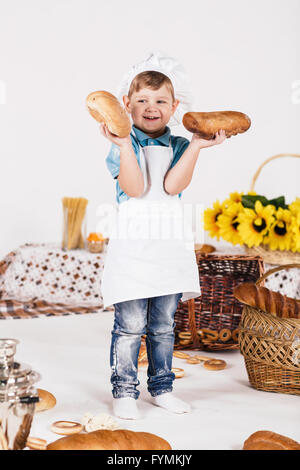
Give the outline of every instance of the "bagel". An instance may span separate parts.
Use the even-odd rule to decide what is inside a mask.
[[[184,375],[184,370],[181,368],[172,368],[172,372],[175,374],[175,378],[182,378]]]
[[[26,443],[26,447],[27,447],[32,450],[46,450],[47,445],[47,441],[45,439],[37,438],[29,436],[27,439]]]
[[[104,122],[111,133],[121,138],[127,137],[131,131],[131,123],[128,115],[116,97],[111,93],[104,91],[96,91],[89,94],[86,99],[86,105],[91,116],[99,122]]]
[[[181,339],[190,339],[191,337],[191,332],[189,331],[182,331],[178,333],[178,337]]]
[[[223,328],[225,329],[220,330],[219,334],[219,338],[222,342],[226,342],[230,340],[231,336],[231,331],[229,329]]]
[[[217,341],[219,337],[219,335],[217,331],[206,328],[203,328],[202,330],[205,336],[205,339],[212,339],[213,341]]]
[[[191,357],[186,360],[187,363],[192,364],[199,364],[201,361],[194,356]]]
[[[57,421],[51,424],[51,431],[57,434],[62,435],[69,435],[78,433],[82,431],[83,429],[83,425],[77,422],[65,421]]]
[[[233,341],[238,342],[239,329],[237,327],[234,331],[233,329],[232,336]]]
[[[226,363],[224,360],[215,359],[212,359],[205,361],[203,365],[207,370],[221,370],[225,369],[227,364]]]
[[[191,357],[190,354],[182,352],[183,351],[174,351],[173,354],[173,356],[179,358],[183,359],[187,359],[187,358]]]
[[[56,404],[56,398],[49,392],[45,390],[41,389],[37,389],[39,400],[36,404],[35,407],[35,412],[39,412],[47,410],[53,408]]]

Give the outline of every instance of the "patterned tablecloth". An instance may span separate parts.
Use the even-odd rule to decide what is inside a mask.
[[[63,315],[81,313],[93,313],[103,309],[103,300],[101,292],[101,281],[106,253],[106,249],[101,253],[91,253],[86,250],[80,249],[64,251],[57,244],[25,244],[7,255],[0,263],[0,318],[27,318],[42,315]],[[112,310],[113,306],[107,309]]]
[[[91,253],[86,250],[80,249],[64,251],[56,244],[25,244],[7,255],[0,263],[0,319],[11,318],[34,318],[42,315],[46,316],[92,313],[96,313],[103,310],[103,300],[101,292],[101,282],[106,254],[106,246],[103,253]],[[265,287],[293,298],[300,299],[300,269],[292,269],[271,274],[265,281]],[[241,247],[227,246],[216,244],[216,253],[231,254],[245,254]],[[265,271],[275,267],[265,263]],[[106,310],[115,310],[112,306]]]

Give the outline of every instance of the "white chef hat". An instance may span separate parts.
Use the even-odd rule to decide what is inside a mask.
[[[191,110],[193,99],[190,89],[191,89],[186,71],[180,63],[174,58],[159,50],[150,53],[147,58],[132,67],[124,76],[116,92],[117,97],[122,104],[122,97],[128,94],[131,83],[135,76],[142,72],[151,70],[160,72],[169,77],[173,85],[176,99],[180,101],[175,112],[172,116],[168,124],[170,126],[181,124],[183,115],[187,112]]]

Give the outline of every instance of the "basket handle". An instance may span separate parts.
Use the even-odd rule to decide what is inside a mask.
[[[271,160],[283,157],[291,157],[300,158],[300,154],[277,154],[267,159],[261,164],[256,172],[253,177],[250,188],[250,191],[253,191],[255,183],[263,167]]]
[[[276,267],[269,270],[260,277],[255,283],[257,285],[270,275],[276,272],[281,270],[286,269],[297,267],[300,268],[300,264],[298,263],[294,263],[292,264],[287,264]]]

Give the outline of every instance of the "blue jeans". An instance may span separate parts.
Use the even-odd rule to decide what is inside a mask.
[[[114,398],[129,397],[138,398],[140,393],[136,388],[140,383],[137,377],[138,367],[138,356],[141,343],[141,336],[146,334],[146,343],[148,359],[148,367],[147,371],[148,379],[148,390],[152,396],[172,391],[172,385],[176,375],[171,371],[172,367],[174,340],[174,329],[175,325],[174,318],[178,303],[183,294],[178,293],[155,297],[131,300],[114,304],[115,310],[115,316],[112,337],[110,356],[110,364],[112,372],[111,381],[113,388],[112,393]]]

